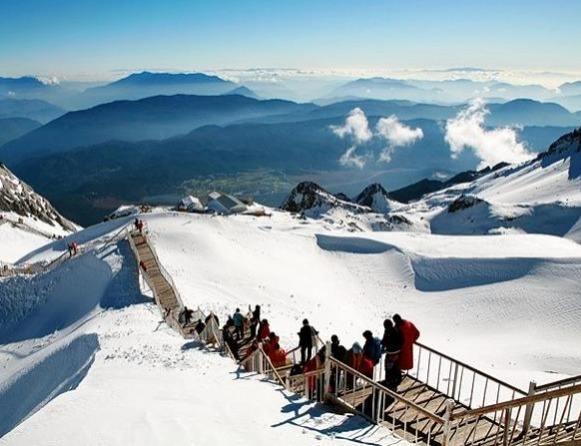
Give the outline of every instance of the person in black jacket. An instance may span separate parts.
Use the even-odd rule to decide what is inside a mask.
[[[331,340],[331,354],[334,358],[338,360],[338,361],[345,362],[347,350],[344,346],[340,344],[340,341],[337,335],[332,335]]]
[[[260,305],[256,305],[254,310],[252,311],[252,315],[250,327],[250,334],[251,338],[255,338],[257,333],[258,326],[261,320],[260,318],[261,316],[261,309]],[[249,308],[250,310],[250,305]]]
[[[384,326],[384,332],[383,337],[381,342],[383,351],[389,354],[396,355],[400,352],[403,342],[401,334],[393,324],[393,323],[390,319],[386,319],[383,324]]]
[[[309,325],[309,321],[306,319],[303,320],[303,325],[298,333],[299,337],[299,345],[301,352],[301,364],[305,364],[311,358],[313,345],[313,339],[318,333],[313,327]]]
[[[384,334],[381,342],[383,351],[386,353],[385,358],[386,381],[393,382],[397,381],[396,376],[401,377],[401,371],[398,364],[399,354],[403,343],[403,339],[399,330],[395,327],[390,319],[386,319],[384,322]],[[397,388],[399,382],[394,386]]]

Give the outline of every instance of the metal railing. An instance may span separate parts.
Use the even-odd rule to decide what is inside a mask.
[[[123,239],[127,238],[130,232],[130,225],[126,224],[117,232],[109,236],[95,240],[79,245],[76,254],[71,256],[69,252],[65,251],[50,261],[41,261],[23,265],[13,265],[3,264],[0,270],[0,277],[8,277],[18,275],[33,275],[41,273],[45,273],[64,263],[68,259],[76,257],[93,249],[99,246],[106,247]]]
[[[420,343],[414,343],[414,367],[407,372],[413,378],[457,401],[468,408],[475,408],[513,399],[527,395],[528,393],[510,384],[492,376],[476,368],[425,345]]]
[[[413,402],[395,391],[380,384],[340,361],[330,356],[329,361],[330,384],[328,397],[335,402],[375,423],[389,427],[409,441],[417,442],[421,441],[429,445],[435,443],[438,435],[443,436],[445,431],[448,413],[443,417],[436,414]]]
[[[451,444],[471,445],[477,443],[487,429],[487,446],[528,444],[535,445],[553,444],[563,441],[581,440],[581,411],[572,409],[574,398],[581,393],[581,385],[577,384],[532,395],[454,414],[450,418],[449,440]],[[536,419],[540,421],[536,427],[527,423],[527,417],[529,412]],[[555,419],[550,408],[559,407]],[[491,424],[490,420],[499,420]]]

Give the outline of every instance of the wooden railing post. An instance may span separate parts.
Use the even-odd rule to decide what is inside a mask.
[[[525,435],[530,427],[532,417],[534,408],[534,404],[529,404],[526,406],[525,413],[523,423],[523,435]],[[528,396],[533,396],[536,392],[536,381],[530,381],[529,385]]]
[[[324,376],[324,386],[323,393],[325,401],[327,396],[330,392],[329,391],[331,387],[331,366],[330,362],[331,352],[331,343],[327,341],[325,349]]]
[[[508,446],[510,434],[510,424],[511,412],[512,408],[509,407],[504,410],[504,421],[503,442],[503,446]]]
[[[459,366],[457,362],[454,362],[454,366],[453,381],[451,395],[448,396],[450,396],[454,399],[456,399],[455,393],[456,393],[457,382],[458,374],[458,370]]]
[[[448,399],[446,402],[445,412],[443,417],[444,421],[443,432],[442,446],[450,446],[451,422],[452,412],[455,406],[455,401],[452,399]]]

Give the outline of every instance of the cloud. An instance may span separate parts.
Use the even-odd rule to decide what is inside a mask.
[[[346,166],[362,168],[366,165],[366,158],[354,153],[358,146],[372,139],[373,134],[369,127],[369,123],[365,114],[360,108],[353,108],[350,112],[343,125],[339,126],[332,125],[330,127],[333,132],[342,139],[349,138],[353,143],[339,159],[340,164]]]
[[[485,117],[489,112],[482,99],[478,98],[471,102],[467,108],[459,112],[456,117],[447,121],[445,139],[450,147],[452,154],[452,158],[457,158],[464,149],[471,148],[481,161],[480,168],[487,166],[493,166],[500,162],[518,163],[530,160],[533,156],[522,143],[518,141],[517,134],[514,128],[506,127],[497,128],[490,130],[484,126]]]
[[[408,146],[423,138],[424,134],[421,128],[412,128],[400,122],[396,115],[392,115],[388,117],[379,119],[376,128],[377,135],[387,141],[388,145],[380,154],[379,160],[385,162],[391,162],[391,156],[397,147],[401,147]]]
[[[366,160],[363,156],[355,154],[357,147],[358,146],[354,145],[349,148],[339,159],[340,164],[347,167],[356,167],[361,169],[366,165]]]
[[[366,116],[362,109],[357,107],[351,110],[343,126],[331,126],[331,128],[335,134],[341,138],[351,137],[356,144],[360,144],[368,141],[374,136],[369,128],[369,124]]]

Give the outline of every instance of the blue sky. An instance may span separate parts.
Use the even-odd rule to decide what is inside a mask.
[[[400,1],[392,0],[357,1],[327,0],[258,1],[254,0],[223,1],[83,0],[0,0],[0,75],[14,76],[28,74],[53,75],[74,78],[114,78],[119,70],[159,69],[192,71],[227,68],[284,67],[315,69],[441,68],[463,66],[503,69],[562,71],[581,72],[581,1],[577,0]]]

